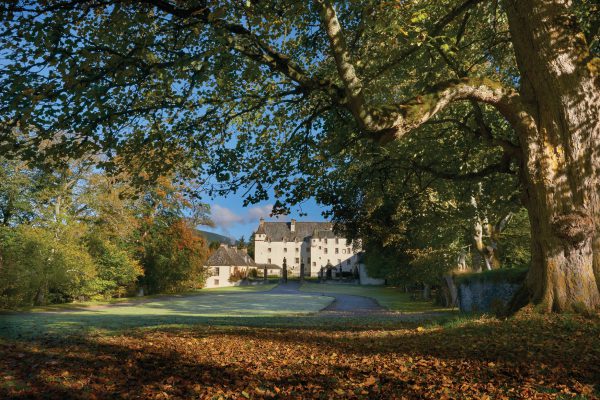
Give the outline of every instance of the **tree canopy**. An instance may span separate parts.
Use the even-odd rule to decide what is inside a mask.
[[[262,201],[274,191],[276,212],[285,212],[292,205],[314,195],[336,208],[348,188],[339,177],[340,166],[370,165],[362,171],[370,176],[379,167],[391,176],[401,168],[425,172],[420,177],[463,181],[507,174],[514,176],[532,223],[533,265],[529,286],[532,299],[548,309],[565,310],[580,302],[593,309],[600,304],[600,282],[593,276],[600,273],[600,241],[593,223],[600,209],[594,193],[599,174],[589,165],[596,165],[599,130],[597,121],[598,9],[592,2],[563,0],[544,2],[539,0],[490,2],[465,0],[389,2],[290,2],[268,1],[223,2],[214,0],[48,1],[19,0],[2,6],[4,23],[0,31],[0,46],[4,67],[0,74],[0,122],[2,126],[1,150],[32,159],[48,158],[55,154],[96,154],[106,171],[132,168],[142,151],[150,178],[177,169],[180,178],[201,178],[197,184],[218,194],[243,188],[246,202]],[[578,276],[586,276],[585,289],[570,288],[556,298],[550,288],[558,282],[563,266],[548,274],[548,267],[578,263]],[[513,187],[502,178],[495,179],[510,204]],[[586,261],[581,261],[576,250],[586,239]],[[566,244],[569,248],[564,257],[556,249]],[[358,199],[366,199],[364,190],[357,190]],[[408,181],[420,178],[409,172]]]

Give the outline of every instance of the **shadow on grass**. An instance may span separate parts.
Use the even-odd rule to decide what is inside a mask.
[[[0,341],[0,370],[12,371],[0,386],[0,398],[36,398],[31,394],[44,394],[46,398],[111,398],[123,396],[147,398],[164,393],[172,398],[211,397],[220,393],[235,398],[253,389],[279,394],[280,398],[299,396],[310,397],[312,390],[337,394],[341,398],[349,396],[347,391],[358,387],[364,398],[393,398],[400,395],[410,398],[435,398],[433,390],[445,390],[447,396],[479,398],[485,394],[500,397],[504,395],[528,398],[541,393],[557,395],[539,398],[558,398],[562,389],[583,393],[582,387],[600,382],[600,325],[598,321],[564,318],[541,318],[500,320],[484,319],[429,328],[422,330],[397,325],[395,330],[356,330],[339,321],[333,324],[302,326],[303,316],[286,319],[299,327],[282,329],[282,318],[256,318],[262,327],[276,321],[277,328],[259,328],[232,324],[252,319],[216,318],[202,322],[229,326],[156,327],[151,330],[136,330],[121,336],[110,337],[76,336]],[[374,377],[379,385],[365,387],[358,384]],[[589,393],[587,398],[596,398],[597,394]]]

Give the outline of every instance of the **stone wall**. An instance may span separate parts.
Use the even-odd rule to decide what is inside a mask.
[[[382,285],[386,284],[384,279],[373,278],[369,276],[366,269],[366,265],[361,263],[360,265],[359,263],[359,281],[361,285]]]
[[[455,277],[455,282],[458,289],[458,305],[461,312],[500,312],[509,302],[521,286],[526,274],[526,270],[496,270],[484,273],[474,274],[469,274]]]

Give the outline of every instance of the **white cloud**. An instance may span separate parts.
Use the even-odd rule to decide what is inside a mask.
[[[269,217],[272,210],[273,205],[269,204],[261,206],[246,208],[242,214],[238,214],[226,207],[221,206],[217,204],[211,205],[211,218],[215,224],[215,226],[225,229],[235,225],[254,223],[258,224],[258,220],[262,217],[264,218]]]
[[[211,206],[211,218],[216,226],[226,228],[236,224],[242,223],[244,219],[242,216],[236,214],[228,208],[220,206],[217,204]]]
[[[265,218],[270,216],[273,206],[272,204],[267,204],[267,205],[255,207],[250,207],[252,208],[247,209],[246,218],[248,222],[258,221],[261,217]]]

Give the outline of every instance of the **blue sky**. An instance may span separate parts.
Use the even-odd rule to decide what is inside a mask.
[[[299,221],[325,221],[321,213],[325,208],[312,200],[306,202],[301,205],[301,210],[297,207],[292,209],[292,213],[287,216],[282,216],[277,219],[269,217],[273,202],[264,202],[246,207],[243,206],[243,200],[241,195],[232,194],[226,197],[220,197],[213,199],[207,199],[207,203],[211,206],[211,217],[215,224],[215,228],[201,226],[200,229],[220,234],[238,239],[243,235],[247,241],[258,225],[260,216],[264,217],[266,221],[289,221],[292,217]],[[308,215],[299,217],[299,212],[305,213]]]

